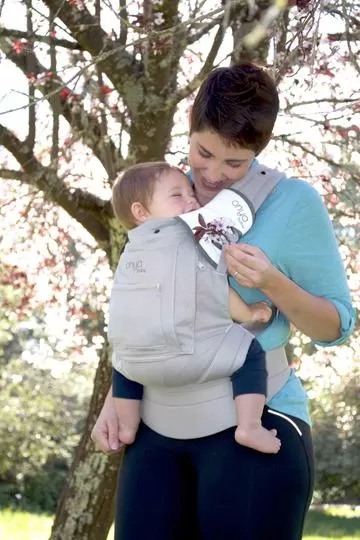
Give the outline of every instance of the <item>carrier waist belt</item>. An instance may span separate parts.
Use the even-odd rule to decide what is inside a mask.
[[[221,379],[213,380],[199,384],[193,384],[180,387],[156,387],[148,386],[144,388],[144,393],[141,416],[146,425],[158,433],[164,436],[181,439],[188,439],[206,436],[222,431],[236,425],[236,414],[230,378],[226,377]],[[290,372],[284,348],[282,347],[266,352],[266,362],[268,374],[268,386],[267,399],[272,398],[282,387],[288,379]]]

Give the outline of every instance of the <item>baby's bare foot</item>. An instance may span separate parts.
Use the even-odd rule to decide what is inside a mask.
[[[235,432],[235,440],[240,444],[264,453],[276,453],[280,450],[281,442],[276,436],[276,430],[268,430],[260,425],[247,427],[238,426]]]

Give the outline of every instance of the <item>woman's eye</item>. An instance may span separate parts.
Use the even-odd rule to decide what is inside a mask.
[[[199,155],[204,158],[206,159],[210,158],[210,154],[205,153],[200,150],[199,151]]]
[[[231,168],[235,169],[239,168],[244,164],[242,163],[234,163],[232,164],[228,164]]]

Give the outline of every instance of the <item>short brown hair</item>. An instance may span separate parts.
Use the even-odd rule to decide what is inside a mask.
[[[214,69],[202,84],[195,99],[191,113],[190,128],[190,133],[210,130],[220,135],[226,144],[237,146],[254,151],[257,156],[269,142],[279,109],[279,98],[275,83],[271,76],[262,68],[250,62],[243,62],[237,65]]]
[[[127,169],[117,177],[112,189],[112,207],[117,218],[125,229],[129,230],[137,226],[137,224],[132,213],[131,209],[133,202],[140,202],[146,209],[151,201],[156,183],[164,173],[169,172],[175,168],[165,162],[145,162]]]

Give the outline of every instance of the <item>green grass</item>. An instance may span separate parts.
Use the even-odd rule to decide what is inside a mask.
[[[0,538],[15,540],[47,540],[51,529],[53,518],[50,516],[40,515],[23,512],[16,512],[6,509],[0,511]]]
[[[53,521],[53,517],[41,514],[37,514],[19,511],[15,511],[8,509],[0,509],[0,539],[23,540],[48,540],[50,534]],[[113,540],[113,527],[109,533],[108,540]]]
[[[354,510],[348,507],[329,507],[320,509],[312,509],[309,514],[306,525],[303,540],[360,540],[360,510]],[[15,540],[48,540],[51,529],[52,521],[52,516],[39,515],[22,512],[16,512],[9,510],[0,510],[0,538]],[[112,540],[112,533],[111,531],[107,540]]]
[[[359,509],[355,510],[345,506],[335,507],[330,506],[320,509],[312,509],[309,513],[305,527],[304,540],[331,540],[329,539],[346,540],[355,539],[360,540],[360,513]]]

